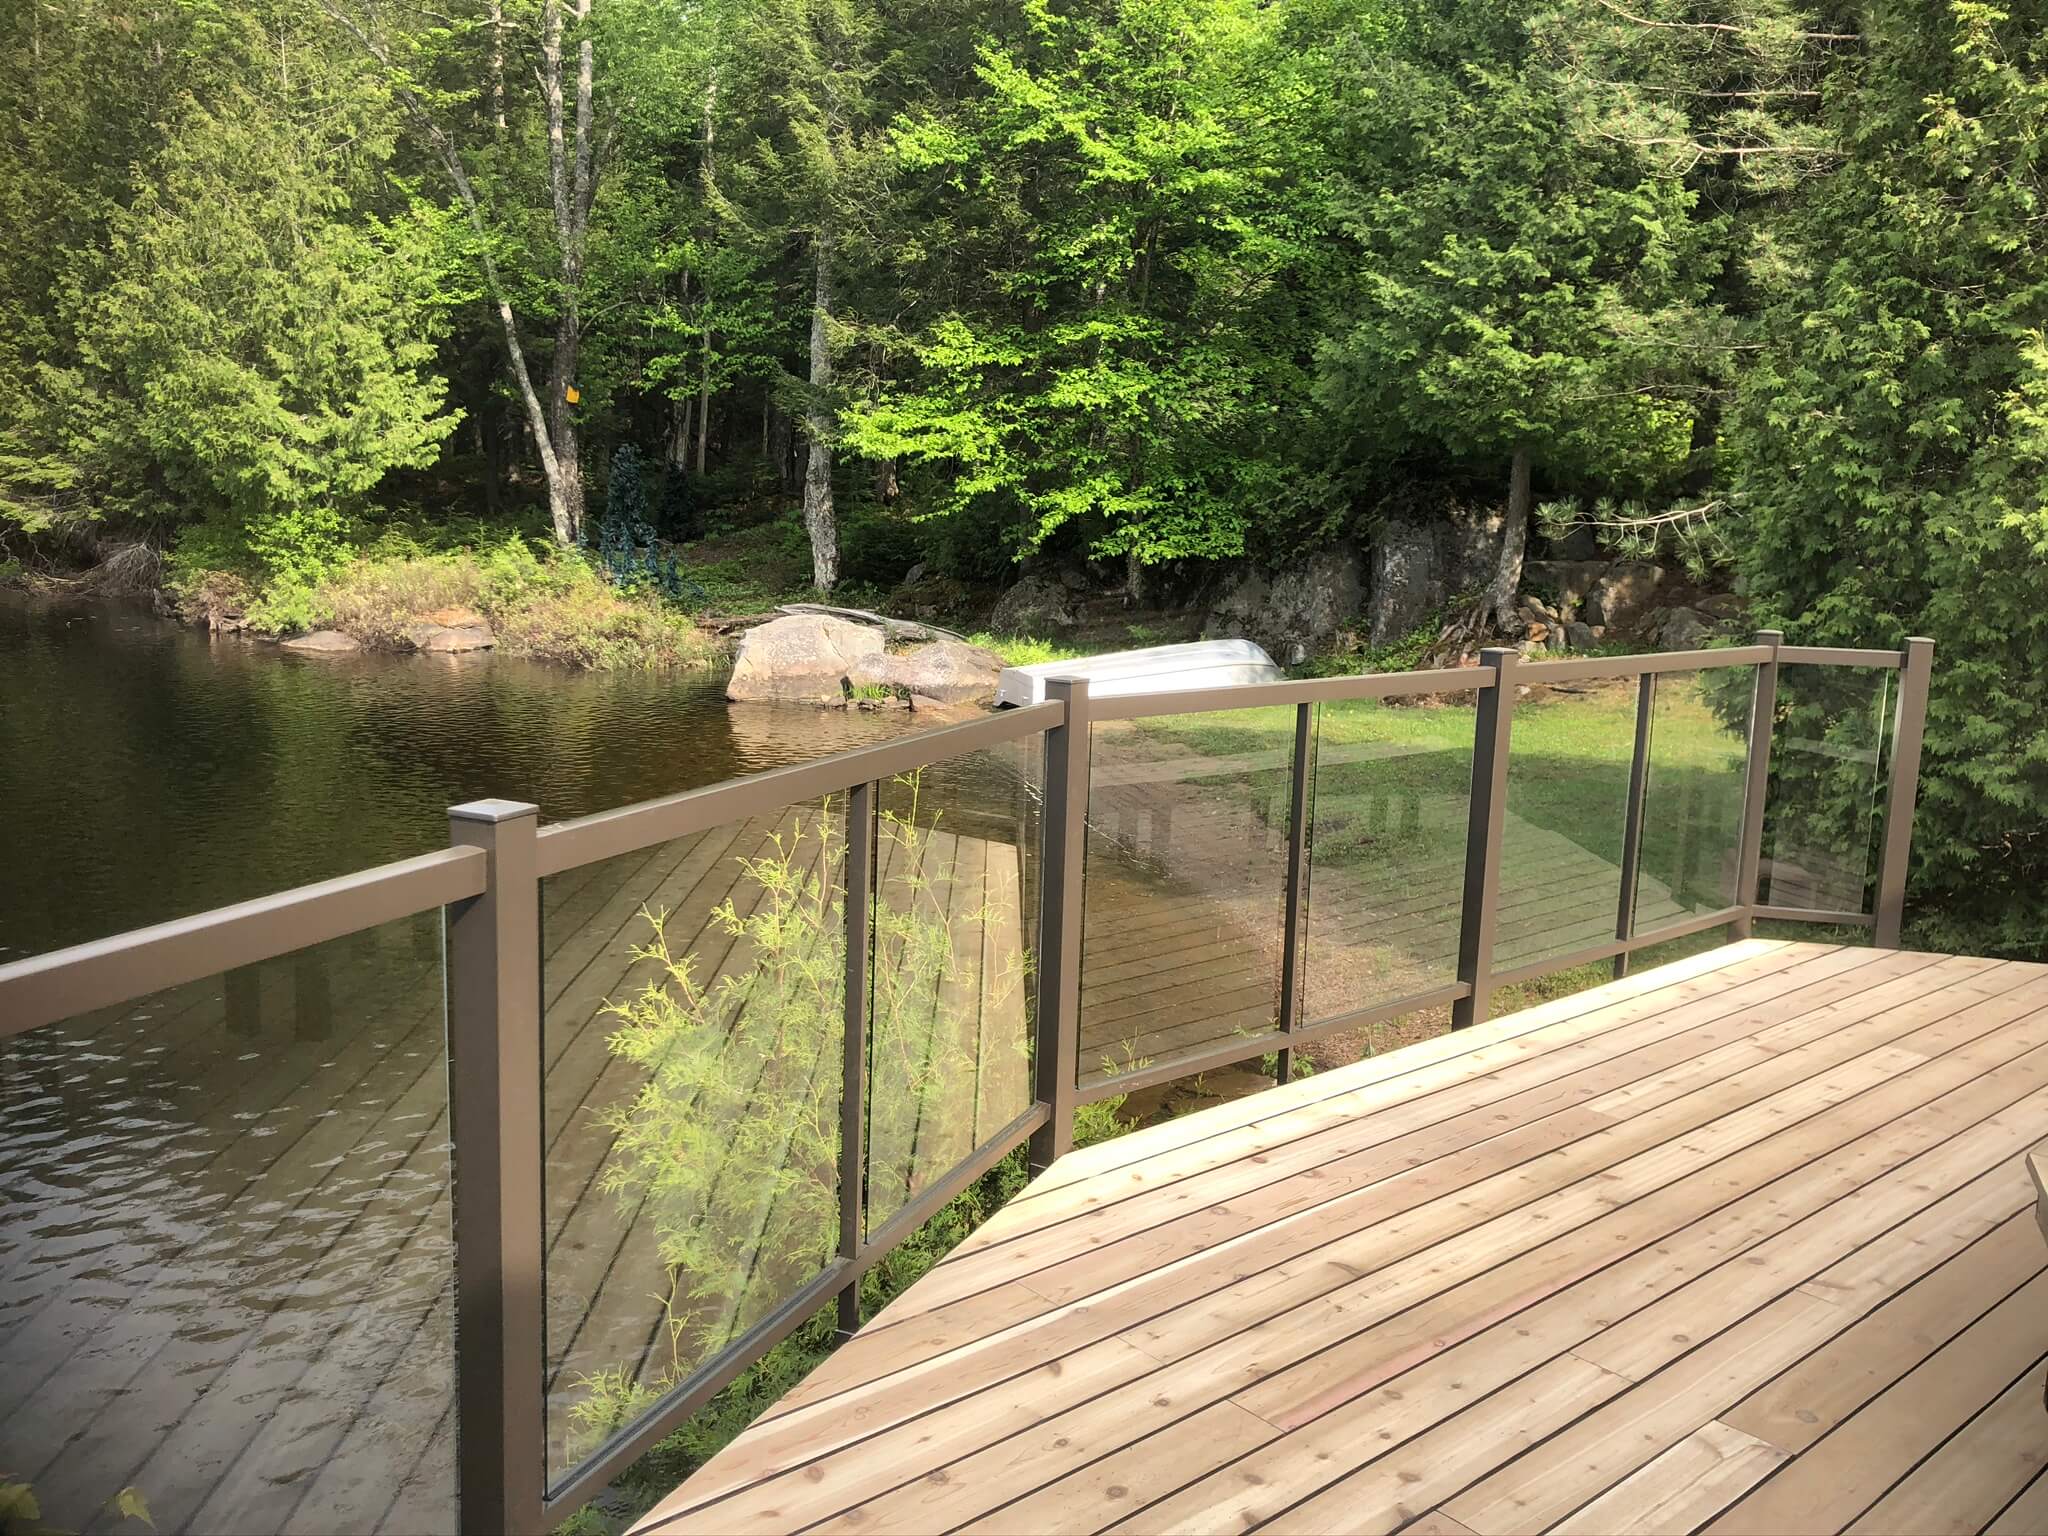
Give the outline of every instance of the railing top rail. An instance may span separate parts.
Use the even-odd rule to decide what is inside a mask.
[[[1778,653],[1779,662],[1787,664],[1803,664],[1877,668],[1897,670],[1902,666],[1903,651],[1859,648],[1808,646],[1780,646]]]
[[[1751,645],[1616,656],[1519,663],[1515,669],[1516,681],[1537,684],[1587,680],[1636,678],[1648,673],[1701,670],[1718,667],[1759,664],[1784,655],[1783,649],[1765,645]]]
[[[805,763],[547,826],[538,833],[538,871],[544,877],[749,817],[776,812],[798,804],[1051,730],[1065,720],[1065,704],[1049,701]]]
[[[485,887],[485,855],[473,848],[449,848],[0,966],[0,1039],[413,915],[481,894]]]
[[[1397,673],[1365,674],[1090,698],[1089,723],[1260,707],[1405,697],[1489,689],[1496,684],[1491,668],[1478,666]]]

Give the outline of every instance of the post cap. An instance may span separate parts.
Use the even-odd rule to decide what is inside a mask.
[[[538,815],[539,807],[533,803],[494,798],[486,798],[450,807],[448,813],[450,819],[494,824]]]

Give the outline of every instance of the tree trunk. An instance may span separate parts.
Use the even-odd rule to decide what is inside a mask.
[[[810,389],[805,411],[807,458],[804,480],[804,518],[813,553],[814,585],[821,591],[830,591],[837,583],[839,556],[835,510],[832,491],[832,419],[830,395],[833,378],[828,329],[832,293],[831,278],[832,240],[829,231],[820,230],[814,239],[814,306],[810,334]]]
[[[695,451],[695,470],[700,477],[706,472],[709,411],[711,399],[711,355],[710,334],[708,326],[704,332],[697,403],[697,433]]]
[[[1512,461],[1508,504],[1494,577],[1488,591],[1486,606],[1496,629],[1509,630],[1517,622],[1516,601],[1521,577],[1532,505],[1532,454],[1527,445],[1516,448]]]

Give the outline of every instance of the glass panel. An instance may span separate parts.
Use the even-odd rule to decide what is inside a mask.
[[[1613,941],[1620,890],[1620,860],[1634,742],[1637,681],[1627,678],[1598,680],[1555,689],[1538,687],[1515,705],[1501,856],[1498,928],[1492,966],[1500,972]]]
[[[1441,705],[1348,701],[1319,706],[1310,821],[1311,862],[1306,927],[1303,1020],[1309,1023],[1417,994],[1455,981],[1470,794],[1474,706],[1469,695]],[[1408,1018],[1361,1031],[1344,1054],[1355,1059],[1434,1032],[1436,1022]],[[1311,1044],[1310,1055],[1333,1061],[1329,1048]]]
[[[29,1483],[50,1529],[140,1529],[104,1511],[121,1489],[137,1490],[158,1530],[308,1532],[454,1529],[451,1229],[440,911],[435,911],[19,1036],[0,1048],[0,1458],[6,1479]]]
[[[881,786],[877,806],[875,949],[870,1040],[866,1221],[871,1233],[1030,1106],[1031,958],[1036,949],[1036,911],[1025,906],[1028,863],[1038,858],[1029,789],[1043,748],[1035,738],[933,766]]]
[[[1083,1081],[1275,1030],[1277,1011],[1296,710],[1288,705],[1099,724],[1092,731],[1092,772],[1086,870],[1080,1044]]]
[[[1691,914],[1725,909],[1735,901],[1745,781],[1748,718],[1754,690],[1754,667],[1661,674],[1656,678],[1633,930],[1640,935]]]
[[[1891,671],[1800,664],[1781,666],[1759,898],[1768,905],[1854,912],[1868,911],[1867,884],[1874,871],[1880,824],[1893,678]]]
[[[600,1442],[821,1272],[836,1251],[844,952],[845,798],[835,797],[566,872],[543,882],[546,1278],[548,1457],[551,1486]]]

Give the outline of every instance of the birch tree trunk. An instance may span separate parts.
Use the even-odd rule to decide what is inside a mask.
[[[835,508],[833,503],[830,390],[834,379],[828,331],[832,292],[831,266],[833,243],[830,229],[820,229],[814,238],[814,306],[810,335],[810,391],[805,413],[805,432],[808,448],[804,485],[804,518],[813,553],[814,585],[821,591],[830,591],[836,583],[839,559]]]
[[[446,170],[476,239],[485,287],[502,329],[506,360],[545,479],[552,525],[558,543],[573,544],[583,519],[584,499],[579,450],[567,397],[580,349],[579,303],[588,220],[597,178],[593,105],[594,53],[589,37],[579,39],[575,147],[572,159],[566,143],[562,70],[563,15],[560,0],[545,0],[542,14],[540,83],[547,110],[550,168],[559,255],[557,282],[562,307],[546,402],[536,388],[508,291],[496,264],[480,203],[456,140],[396,67],[389,49],[373,30],[374,22],[328,0],[324,8],[390,78],[397,101],[430,144]],[[502,96],[501,5],[492,6],[493,50],[490,65],[495,127],[504,125],[495,113]],[[579,24],[588,20],[591,0],[574,0],[574,15]]]
[[[556,467],[550,478],[550,509],[557,541],[568,545],[576,541],[585,518],[585,497],[579,442],[569,397],[580,358],[580,297],[590,208],[594,194],[594,51],[588,32],[578,40],[573,151],[568,142],[562,51],[564,20],[561,0],[546,0],[542,21],[542,89],[547,115],[550,180],[555,215],[558,252],[556,344],[550,373],[549,432]],[[580,26],[588,20],[591,0],[572,0],[571,14]]]
[[[1508,504],[1497,563],[1485,606],[1496,629],[1510,629],[1516,622],[1516,599],[1521,578],[1532,506],[1532,452],[1526,445],[1517,448],[1512,458]]]

